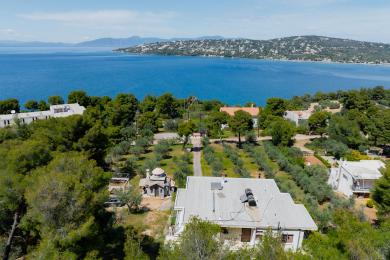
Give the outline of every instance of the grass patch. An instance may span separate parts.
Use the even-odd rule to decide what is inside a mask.
[[[170,214],[170,210],[166,211],[149,211],[137,213],[129,213],[126,208],[120,208],[122,209],[117,209],[118,223],[125,227],[129,226],[133,226],[137,231],[144,232],[151,236],[157,240],[164,240],[164,231],[168,223],[169,216]]]
[[[223,167],[223,174],[225,174],[229,177],[240,177],[239,175],[234,172],[234,165],[229,158],[228,159],[223,150],[223,149],[222,145],[216,144],[211,144],[212,147],[215,151],[216,156],[217,156],[221,159]]]
[[[296,203],[304,203],[305,198],[305,194],[303,190],[299,187],[288,173],[281,171],[279,171],[275,176],[275,181],[276,181],[279,188],[282,192],[288,192]]]
[[[240,156],[244,163],[244,167],[250,172],[251,177],[256,178],[258,178],[259,173],[261,173],[261,172],[256,164],[253,160],[245,151],[240,149],[238,152]]]
[[[175,144],[171,146],[171,150],[169,153],[169,157],[165,159],[161,160],[160,165],[161,168],[164,169],[168,176],[173,177],[174,172],[177,170],[177,166],[175,162],[175,158],[177,158],[183,155],[184,155],[185,151],[183,149],[181,144]],[[142,166],[145,160],[148,159],[152,158],[154,155],[153,151],[155,146],[151,146],[148,152],[140,156],[138,161],[137,162],[138,166]],[[128,158],[131,155],[127,155]],[[192,165],[192,160],[191,163]]]
[[[210,144],[210,145],[214,150],[216,154],[221,160],[224,168],[223,173],[228,175],[226,176],[230,177],[241,177],[241,176],[234,172],[234,165],[232,162],[226,155],[221,144]],[[261,173],[261,172],[258,167],[250,156],[243,150],[237,148],[233,145],[229,144],[227,144],[232,146],[238,153],[244,164],[244,168],[246,168],[250,173],[251,177],[257,178],[259,173]],[[207,163],[202,156],[202,170],[205,176],[211,176],[211,169],[209,165]]]
[[[205,176],[212,176],[212,170],[211,168],[206,161],[204,157],[203,153],[202,151],[201,158],[201,163],[202,175]]]

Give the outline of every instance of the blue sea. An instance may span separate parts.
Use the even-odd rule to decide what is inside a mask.
[[[22,105],[28,99],[45,99],[51,95],[59,95],[66,97],[69,91],[83,89],[91,95],[103,96],[107,95],[112,97],[121,92],[132,93],[141,99],[147,94],[158,95],[169,92],[179,97],[197,96],[202,99],[218,99],[230,104],[243,104],[251,100],[262,106],[269,97],[280,97],[289,98],[295,95],[302,95],[319,91],[325,92],[365,87],[372,87],[380,85],[390,88],[390,65],[371,65],[280,61],[227,58],[158,56],[146,56],[115,53],[107,49],[101,49],[13,48],[0,48],[0,100],[13,97],[19,99]]]

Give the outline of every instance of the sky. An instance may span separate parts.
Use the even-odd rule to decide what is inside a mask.
[[[170,38],[175,37],[192,37],[218,35],[226,37],[260,39],[269,39],[287,36],[304,35],[319,35],[369,41],[390,43],[390,0],[191,0],[81,0],[16,0],[8,1],[4,0],[0,5],[0,40],[67,42],[77,42],[106,37],[120,38],[134,36]]]

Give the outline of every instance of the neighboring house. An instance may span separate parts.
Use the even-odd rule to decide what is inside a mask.
[[[80,104],[74,103],[76,104],[68,104],[54,105],[50,106],[50,110],[45,111],[41,111],[22,113],[13,113],[4,115],[0,115],[0,128],[2,128],[16,124],[16,120],[19,120],[19,122],[25,124],[29,124],[37,120],[45,120],[54,117],[54,118],[61,117],[65,117],[73,115],[81,115],[85,112],[85,107],[78,105]]]
[[[294,111],[286,110],[284,114],[284,118],[293,122],[298,126],[306,122],[312,114],[316,111],[316,107],[319,106],[319,103],[311,103],[308,109],[306,110],[298,110]],[[340,112],[342,107],[340,103],[340,108],[334,109],[333,109],[328,108],[322,109],[322,111],[326,111],[332,113],[332,114]],[[333,102],[337,102],[339,101],[335,101]]]
[[[260,111],[258,107],[221,107],[220,110],[220,112],[225,112],[231,116],[234,116],[235,112],[240,111],[244,111],[250,114],[252,118],[253,123],[253,127],[257,127],[257,119],[259,112]],[[228,127],[225,125],[221,127],[224,128]]]
[[[284,112],[284,118],[293,122],[298,126],[304,123],[308,120],[312,113],[313,112],[307,111],[309,110],[293,111],[289,111],[289,110]]]
[[[129,182],[129,178],[118,178],[114,177],[110,179],[108,188],[109,190],[109,197],[107,201],[103,204],[107,207],[119,206],[123,206],[125,204],[120,198],[117,193],[121,191],[126,191],[130,189],[131,185]]]
[[[114,177],[110,179],[110,180],[108,188],[109,190],[110,196],[115,196],[118,191],[124,191],[129,190],[131,186],[129,182],[129,178],[122,178]]]
[[[376,160],[363,160],[355,162],[349,161],[342,161],[338,162],[339,166],[338,168],[331,168],[328,183],[333,189],[338,191],[344,194],[349,197],[354,195],[361,196],[359,195],[368,196],[373,185],[375,180],[379,179],[382,175],[378,169],[385,167],[385,165],[382,161]]]
[[[184,229],[185,225],[192,217],[196,216],[204,220],[208,220],[221,226],[222,230],[221,239],[233,249],[248,245],[252,246],[261,241],[263,233],[267,230],[281,233],[285,249],[296,250],[300,248],[306,232],[318,230],[316,225],[306,209],[302,204],[295,204],[289,193],[281,193],[273,179],[234,178],[214,177],[202,177],[188,176],[186,188],[178,188],[174,208],[176,215],[176,223],[166,240],[176,240]]]
[[[164,170],[160,168],[157,168],[153,170],[151,176],[148,169],[146,173],[146,178],[141,179],[139,183],[139,187],[143,190],[143,194],[150,196],[161,197],[163,198],[169,196],[176,190],[175,183],[171,178],[167,176]]]

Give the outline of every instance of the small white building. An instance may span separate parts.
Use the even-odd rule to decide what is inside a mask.
[[[307,121],[313,112],[306,110],[302,110],[300,111],[285,111],[283,118],[284,116],[284,118],[293,122],[298,126]]]
[[[253,246],[261,241],[263,233],[268,230],[281,233],[285,249],[294,251],[300,248],[306,232],[317,230],[317,226],[303,204],[295,204],[289,193],[281,193],[273,179],[234,178],[212,177],[202,177],[188,176],[186,188],[178,189],[174,206],[176,217],[176,223],[166,240],[174,240],[178,238],[191,217],[196,216],[204,220],[208,220],[221,226],[222,230],[221,239],[233,249],[243,246]]]
[[[50,110],[45,111],[41,111],[21,113],[15,113],[0,115],[0,128],[2,128],[16,124],[16,120],[23,124],[29,124],[37,120],[46,120],[53,117],[54,118],[71,116],[72,115],[82,115],[86,108],[76,103],[73,104],[68,104],[54,105],[50,106]]]
[[[362,196],[368,196],[373,186],[374,182],[382,176],[381,172],[379,170],[385,166],[384,162],[377,160],[362,160],[360,161],[342,161],[338,162],[339,166],[338,168],[331,168],[328,183],[333,189],[342,193],[349,197],[353,195]]]
[[[129,181],[129,178],[118,177],[114,177],[110,179],[110,180],[108,188],[109,190],[110,196],[117,196],[115,195],[119,192],[124,192],[130,189],[131,185]]]
[[[175,182],[169,177],[167,175],[163,169],[159,168],[155,168],[152,172],[151,176],[148,169],[146,173],[146,178],[142,178],[139,183],[139,186],[142,191],[143,194],[149,196],[159,197],[163,198],[171,195],[176,189]]]

